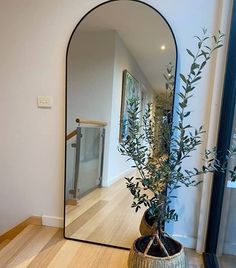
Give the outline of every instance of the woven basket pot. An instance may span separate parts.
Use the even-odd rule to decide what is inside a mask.
[[[176,244],[179,248],[179,252],[171,256],[165,257],[155,257],[150,255],[146,255],[137,249],[136,244],[138,240],[143,238],[144,237],[139,237],[133,244],[133,246],[130,251],[128,261],[128,268],[186,268],[186,261],[183,246],[178,242],[172,239]]]
[[[148,211],[147,209],[144,213],[140,223],[139,230],[141,235],[144,236],[148,236],[154,234],[156,232],[156,228],[152,225],[154,224],[148,221]]]

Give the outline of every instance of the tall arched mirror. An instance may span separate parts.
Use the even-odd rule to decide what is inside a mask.
[[[155,9],[140,1],[122,0],[105,2],[91,11],[79,22],[72,35],[68,47],[67,56],[66,75],[66,161],[65,184],[65,238],[81,240],[124,248],[130,248],[132,243],[139,235],[139,225],[143,211],[136,212],[131,208],[132,200],[126,187],[124,177],[130,176],[137,171],[132,167],[132,163],[118,152],[119,143],[124,137],[126,130],[123,123],[127,115],[127,100],[131,97],[138,97],[140,101],[140,108],[143,112],[149,102],[153,103],[157,115],[156,126],[157,135],[162,135],[162,130],[158,122],[165,120],[171,121],[172,116],[173,96],[175,80],[176,58],[176,45],[174,35],[165,19]],[[164,155],[167,149],[166,141],[159,143]]]

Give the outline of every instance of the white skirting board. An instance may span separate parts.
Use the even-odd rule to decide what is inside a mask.
[[[184,247],[193,249],[197,249],[196,248],[197,239],[194,237],[178,234],[174,234],[172,235],[171,233],[171,237],[181,243]]]
[[[47,226],[53,227],[57,227],[62,228],[63,226],[63,218],[59,217],[51,216],[43,215],[42,218],[42,225]]]
[[[171,234],[171,237],[176,240],[180,242],[184,247],[195,249],[196,247],[196,241],[197,241],[195,237],[192,237],[179,234]],[[43,215],[42,218],[42,225],[47,226],[54,227],[63,228],[63,218],[59,217]],[[234,248],[235,250],[236,245],[233,246],[235,246]]]
[[[108,187],[115,183],[116,182],[121,179],[124,179],[124,177],[135,176],[136,176],[137,171],[135,170],[137,169],[131,168],[127,170],[117,176],[112,178],[108,181],[105,181],[105,179],[102,183],[103,188],[104,187]]]
[[[233,255],[235,255],[236,253],[236,243],[230,242],[225,242],[224,245],[223,250],[224,254]]]
[[[236,181],[232,182],[234,181],[228,181],[227,184],[227,188],[236,188]]]

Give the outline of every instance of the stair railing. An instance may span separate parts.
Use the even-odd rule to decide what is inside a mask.
[[[91,127],[89,126],[97,127],[101,129],[101,154],[100,171],[100,175],[99,179],[100,183],[101,183],[103,171],[104,153],[105,139],[105,128],[107,125],[107,123],[102,121],[90,120],[86,120],[78,118],[77,117],[76,122],[78,124],[76,130],[73,131],[66,136],[66,140],[68,141],[72,138],[76,136],[76,141],[72,146],[76,148],[75,157],[75,165],[74,178],[73,189],[69,190],[69,194],[72,194],[73,198],[73,199],[77,199],[79,191],[79,187],[78,183],[80,167],[80,157],[81,141],[82,135],[81,131],[83,127]]]

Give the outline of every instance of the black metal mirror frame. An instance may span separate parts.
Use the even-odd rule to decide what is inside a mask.
[[[102,3],[96,6],[89,11],[82,17],[73,30],[68,43],[66,53],[66,57],[65,84],[65,128],[64,132],[65,142],[65,146],[64,177],[64,207],[63,234],[64,238],[70,240],[82,242],[99,245],[115,248],[121,249],[130,250],[130,248],[123,247],[112,245],[106,244],[90,241],[66,237],[65,230],[65,221],[66,211],[65,207],[66,193],[66,165],[67,161],[66,148],[67,123],[67,83],[68,73],[67,75],[68,67],[68,53],[71,41],[74,34],[77,29],[82,21],[92,12],[99,7],[107,4],[113,2],[117,2],[121,0],[110,0]],[[139,0],[126,0],[129,1],[136,2],[147,6],[154,10],[157,14],[159,14],[166,23],[172,35],[174,41],[175,49],[176,60],[175,61],[175,73],[174,92],[173,96],[172,115],[173,119],[174,105],[175,96],[176,80],[177,67],[178,57],[177,44],[175,36],[171,27],[167,20],[165,18],[159,11],[149,4]]]

